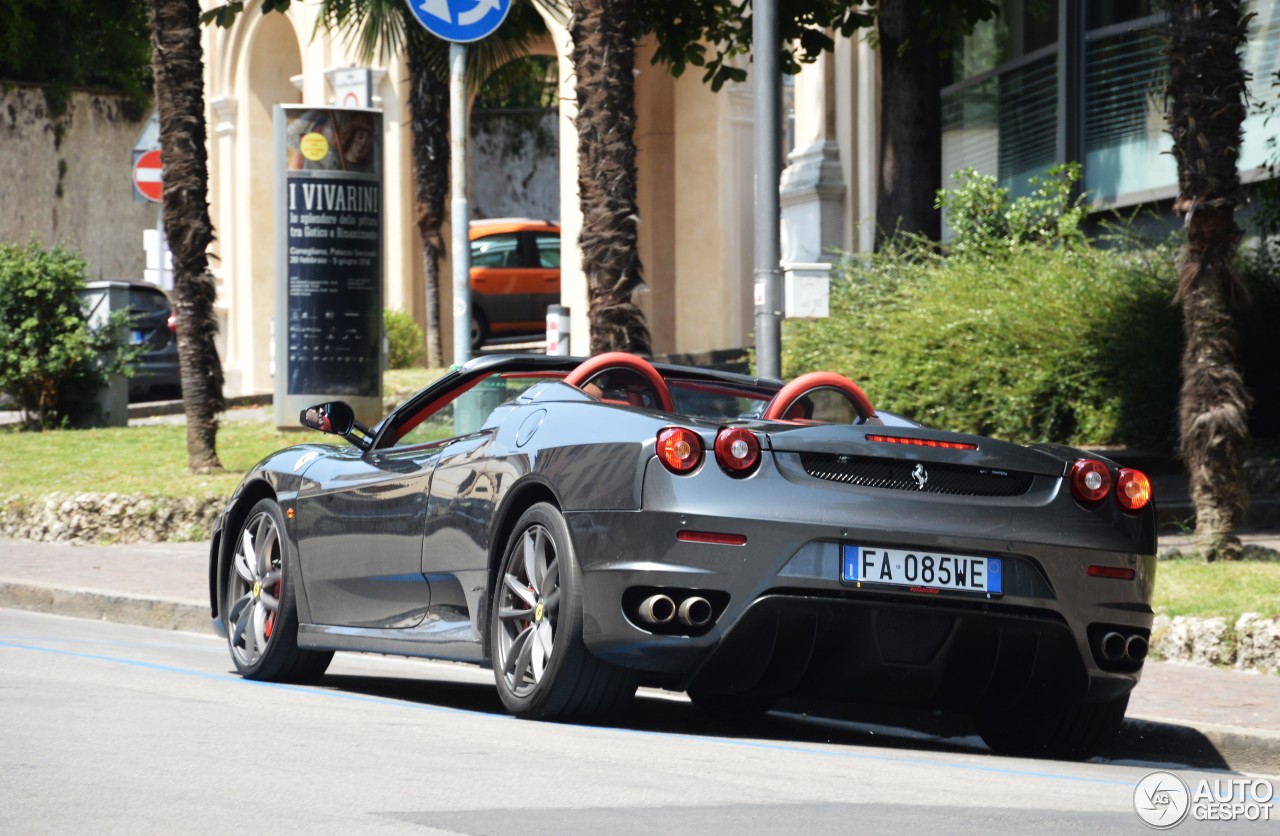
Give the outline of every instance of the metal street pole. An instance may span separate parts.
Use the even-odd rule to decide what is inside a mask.
[[[753,8],[754,136],[755,146],[754,285],[757,374],[762,377],[780,377],[782,300],[780,265],[780,128],[779,29],[776,0],[754,0]]]
[[[471,356],[471,327],[469,219],[467,172],[467,94],[465,74],[466,44],[454,42],[450,44],[450,68],[449,79],[450,91],[451,153],[451,201],[453,305],[453,355],[455,364],[465,363]]]

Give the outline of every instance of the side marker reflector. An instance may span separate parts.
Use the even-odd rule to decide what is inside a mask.
[[[1136,574],[1134,568],[1105,566],[1099,565],[1090,565],[1087,570],[1089,576],[1107,578],[1126,580],[1133,580]]]
[[[678,540],[686,542],[740,546],[747,544],[747,539],[744,535],[727,533],[694,531],[683,529],[677,532],[676,536]]]

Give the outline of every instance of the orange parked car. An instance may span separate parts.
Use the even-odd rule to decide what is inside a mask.
[[[473,349],[478,349],[492,337],[544,334],[547,305],[560,304],[560,227],[552,222],[526,218],[500,218],[472,221],[469,230],[471,257],[471,340]]]

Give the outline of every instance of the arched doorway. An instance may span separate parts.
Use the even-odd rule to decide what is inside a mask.
[[[228,265],[232,296],[228,320],[229,376],[237,375],[237,384],[228,388],[245,392],[271,391],[271,324],[274,313],[276,260],[274,186],[276,174],[273,111],[277,104],[301,103],[302,95],[294,80],[302,74],[302,57],[292,16],[272,14],[247,16],[243,22],[256,22],[236,59],[240,67],[236,91],[239,108],[234,164],[238,186],[234,215],[228,219],[235,227],[235,251],[227,254],[234,264]]]

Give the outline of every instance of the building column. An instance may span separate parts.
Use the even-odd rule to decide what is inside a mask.
[[[211,245],[210,271],[214,278],[216,290],[215,313],[219,326],[215,341],[224,369],[228,368],[232,346],[227,337],[228,331],[229,312],[234,302],[232,287],[227,278],[223,255],[236,250],[236,226],[232,216],[236,202],[236,182],[234,165],[230,163],[234,156],[238,109],[238,100],[232,96],[220,96],[209,100],[213,118],[213,148],[208,161],[210,189],[210,215],[219,234]]]
[[[782,263],[812,263],[831,258],[825,251],[844,245],[844,197],[846,189],[835,135],[836,105],[833,56],[824,54],[814,64],[806,67],[795,80],[794,93],[795,147],[788,155],[788,163],[781,176],[782,240]]]

